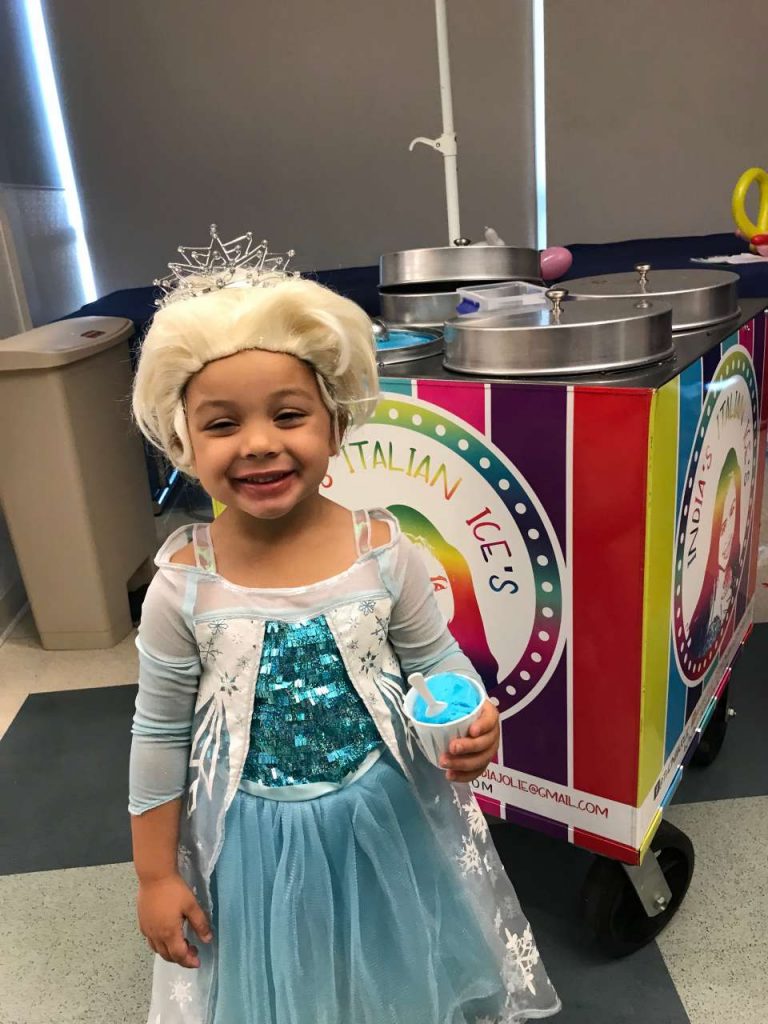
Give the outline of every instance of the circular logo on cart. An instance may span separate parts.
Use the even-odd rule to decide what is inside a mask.
[[[437,600],[456,640],[482,676],[503,718],[520,711],[542,691],[556,666],[563,646],[563,557],[554,531],[537,496],[505,455],[471,427],[440,408],[413,398],[383,395],[373,419],[349,439],[331,465],[325,485],[330,496],[348,507],[385,507],[397,517],[403,532],[416,544],[427,567]]]
[[[707,391],[688,465],[677,526],[673,612],[674,643],[678,667],[686,684],[695,686],[705,677],[719,653],[733,615],[743,570],[746,563],[758,437],[758,409],[757,386],[752,359],[746,350],[738,346],[729,350],[719,365]]]

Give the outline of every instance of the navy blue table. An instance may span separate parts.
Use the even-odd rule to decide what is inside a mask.
[[[637,262],[650,263],[656,269],[692,268],[706,266],[716,268],[719,264],[704,265],[691,262],[691,258],[747,252],[747,244],[732,234],[711,235],[639,240],[600,244],[576,244],[569,246],[574,256],[573,266],[564,280],[599,274],[632,270]],[[72,313],[69,317],[94,315],[126,317],[134,322],[140,335],[155,310],[156,290],[151,286],[112,292]],[[379,315],[378,284],[378,266],[367,266],[315,272],[311,276],[357,302],[372,316]],[[742,298],[756,298],[768,296],[768,262],[724,266],[740,275],[739,293]]]

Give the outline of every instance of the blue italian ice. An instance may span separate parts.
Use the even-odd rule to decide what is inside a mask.
[[[447,707],[441,712],[433,717],[428,714],[426,701],[419,695],[414,703],[413,716],[417,721],[429,724],[448,724],[469,714],[481,703],[481,696],[477,689],[469,679],[455,673],[442,673],[426,679],[426,684],[435,699],[447,703]]]

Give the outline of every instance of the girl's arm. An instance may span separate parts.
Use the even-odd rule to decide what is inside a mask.
[[[152,949],[164,958],[190,968],[199,966],[197,949],[184,938],[183,925],[186,919],[203,941],[210,941],[210,927],[192,892],[178,873],[177,853],[182,796],[185,787],[193,714],[200,672],[199,655],[192,632],[182,617],[174,583],[161,574],[155,578],[146,595],[137,643],[140,667],[130,764],[129,808],[132,818],[134,863],[139,881],[138,909],[140,926]]]
[[[181,800],[177,799],[160,805],[140,815],[131,815],[131,824],[135,869],[140,882],[148,884],[164,880],[177,874],[177,851]]]
[[[415,546],[402,536],[381,568],[391,577],[386,581],[394,599],[389,630],[389,638],[398,657],[405,677],[416,670],[428,675],[440,672],[454,672],[469,676],[482,684],[482,680],[451,634],[439,608],[428,572]],[[467,737],[451,742],[449,754],[440,759],[448,780],[468,782],[480,776],[494,757],[499,744],[499,715],[493,704],[486,700],[481,715],[471,727]]]
[[[137,907],[140,928],[152,949],[164,959],[188,968],[198,968],[200,964],[197,947],[189,943],[184,934],[183,927],[186,920],[202,942],[211,942],[212,935],[208,921],[192,892],[177,871],[178,828],[181,800],[177,799],[160,805],[140,815],[132,817],[134,863],[139,881]]]

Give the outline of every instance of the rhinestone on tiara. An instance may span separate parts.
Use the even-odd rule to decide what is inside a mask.
[[[252,287],[266,287],[298,274],[287,271],[287,265],[295,254],[292,249],[283,254],[269,253],[266,239],[254,245],[252,231],[226,242],[222,241],[217,232],[217,226],[213,223],[210,227],[211,242],[206,246],[179,246],[178,251],[184,262],[169,262],[170,274],[152,283],[164,292],[156,302],[157,307],[182,298],[189,298],[231,286]]]

